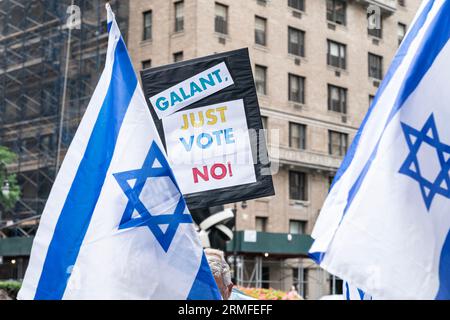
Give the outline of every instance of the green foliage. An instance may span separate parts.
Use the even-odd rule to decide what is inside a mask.
[[[3,186],[6,178],[9,183],[10,187],[10,192],[8,196],[9,197],[5,197],[1,191],[0,194],[0,206],[6,209],[11,209],[16,203],[20,196],[20,187],[18,186],[15,174],[7,174],[5,177],[5,172],[3,168],[10,164],[11,164],[15,161],[17,156],[6,147],[0,146],[0,190]]]
[[[16,299],[18,293],[21,287],[21,283],[22,282],[10,280],[12,281],[8,281],[0,282],[0,290],[2,290],[6,292],[11,298]]]

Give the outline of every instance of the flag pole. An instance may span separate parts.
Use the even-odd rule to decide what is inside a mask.
[[[70,59],[71,49],[71,40],[72,26],[66,22],[66,26],[68,29],[68,35],[66,55],[65,68],[62,101],[60,118],[58,138],[57,154],[56,161],[55,173],[57,173],[59,169],[61,160],[61,146],[64,121],[65,109],[67,91],[68,73]],[[71,0],[71,6],[75,5],[74,4],[74,0]]]

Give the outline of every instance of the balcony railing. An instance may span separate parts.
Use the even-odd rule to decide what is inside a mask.
[[[394,13],[397,9],[397,0],[356,0],[359,2],[364,4],[368,6],[373,5],[378,6],[381,10],[382,12],[386,14],[390,14]]]
[[[279,161],[281,164],[296,165],[308,168],[321,170],[332,171],[337,171],[341,163],[342,158],[322,153],[307,151],[308,150],[297,150],[292,148],[279,146],[279,150],[278,159],[276,159],[276,154],[271,154],[272,161]]]

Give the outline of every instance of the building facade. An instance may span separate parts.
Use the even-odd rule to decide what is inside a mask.
[[[293,285],[304,297],[313,299],[339,290],[339,283],[306,258],[307,244],[305,238],[312,230],[334,176],[360,124],[419,5],[419,0],[130,0],[126,1],[112,1],[136,71],[188,59],[245,47],[249,49],[264,125],[267,130],[269,150],[274,170],[275,196],[236,204],[238,238],[229,251],[236,249],[240,259],[230,261],[236,274],[238,284],[290,290]],[[64,23],[67,16],[65,10],[71,1],[3,1],[0,43],[4,58],[0,73],[3,94],[0,107],[0,145],[7,145],[20,155],[17,165],[9,169],[17,173],[24,194],[15,213],[22,212],[22,218],[40,214],[53,181],[57,156],[56,146],[63,136],[63,147],[68,145],[101,71],[106,42],[104,1],[74,1],[81,9],[83,29],[73,31],[70,57],[66,115],[61,112],[68,32],[53,33],[54,28]],[[27,14],[33,17],[38,14],[40,18],[35,24],[26,19]],[[62,136],[58,133],[63,118]],[[37,37],[43,37],[45,42],[37,42]]]
[[[274,175],[276,196],[249,201],[243,206],[237,205],[237,230],[242,231],[241,241],[245,241],[245,230],[256,230],[257,234],[252,241],[273,235],[284,238],[288,235],[310,234],[339,165],[367,111],[381,81],[419,5],[419,0],[398,1],[394,0],[353,1],[329,0],[186,0],[182,1],[152,0],[130,1],[130,11],[133,17],[129,23],[128,45],[136,70],[245,47],[249,49],[264,125],[268,131],[271,158],[277,171]],[[286,252],[273,250],[274,254],[262,245],[259,250],[239,252],[240,258],[237,264],[238,284],[253,285],[289,290],[293,284],[307,298],[316,298],[334,291],[339,292],[339,284],[319,269],[308,259]]]

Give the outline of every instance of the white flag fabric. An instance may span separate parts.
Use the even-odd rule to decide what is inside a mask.
[[[374,102],[365,118],[337,175],[312,234],[315,240],[310,250],[310,256],[329,272],[343,279],[377,299],[450,299],[450,128],[448,124],[450,120],[450,0],[424,0],[380,87]]]
[[[29,264],[18,299],[220,299],[220,295],[209,267],[186,205],[169,166],[154,124],[112,11],[107,3],[109,39],[105,67],[51,191],[34,241]]]

